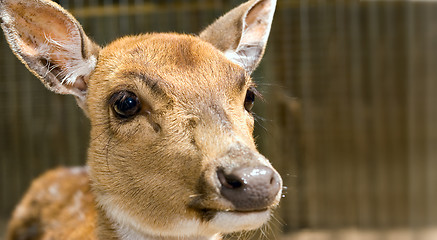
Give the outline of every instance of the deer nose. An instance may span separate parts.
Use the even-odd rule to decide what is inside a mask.
[[[263,210],[272,204],[281,187],[280,178],[278,174],[269,167],[261,166],[263,167],[247,167],[234,169],[231,173],[227,174],[224,170],[218,170],[217,173],[221,186],[220,192],[223,197],[232,203],[237,211],[250,211]]]

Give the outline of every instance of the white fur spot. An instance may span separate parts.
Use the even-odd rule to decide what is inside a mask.
[[[51,185],[48,189],[50,195],[55,198],[60,198],[61,196],[59,190],[59,184],[57,183],[55,183]]]
[[[20,206],[19,204],[15,211],[15,216],[19,218],[25,217],[27,215],[28,209],[24,206],[20,204]]]
[[[74,175],[78,175],[88,172],[88,167],[72,167],[68,169],[70,173]]]
[[[81,211],[82,205],[82,200],[84,196],[84,193],[80,190],[76,192],[73,197],[73,205],[71,205],[68,209],[68,210],[71,214],[75,214],[78,218],[80,220],[85,220],[85,216],[83,212]]]

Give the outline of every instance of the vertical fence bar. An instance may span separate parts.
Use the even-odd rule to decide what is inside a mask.
[[[437,90],[437,83],[436,79],[437,73],[437,35],[434,30],[437,22],[436,12],[437,8],[436,4],[430,3],[426,3],[424,7],[425,8],[424,19],[424,23],[426,43],[425,42],[426,49],[425,66],[427,74],[426,81],[426,91],[425,95],[426,97],[427,129],[426,141],[427,145],[427,184],[426,189],[428,206],[427,207],[428,214],[427,227],[435,227],[437,224],[437,207],[435,203],[437,202],[437,143],[437,110],[436,106],[437,100],[436,94]]]
[[[132,21],[132,14],[129,13],[130,4],[129,6],[129,0],[119,0],[119,6],[118,23],[119,27],[120,25],[119,34],[120,36],[124,36],[129,34],[133,34],[134,31]]]
[[[10,180],[8,172],[10,172],[9,169],[10,161],[12,160],[10,155],[6,148],[8,140],[7,137],[8,137],[6,129],[8,127],[5,120],[1,119],[0,124],[0,149],[3,154],[0,155],[0,207],[0,219],[9,215],[8,209],[11,200],[9,196],[8,187]],[[7,85],[4,80],[7,78],[6,71],[5,67],[7,66],[6,55],[6,47],[7,43],[4,37],[0,36],[0,88],[0,101],[5,103],[8,102],[8,92]],[[6,118],[8,107],[0,107],[1,111],[4,112],[3,118]]]
[[[369,202],[369,197],[370,187],[368,183],[368,177],[370,169],[367,163],[369,138],[368,134],[366,130],[368,125],[366,120],[367,114],[364,83],[363,71],[365,46],[362,39],[364,35],[362,26],[363,22],[362,17],[363,12],[361,8],[363,5],[354,1],[349,12],[349,16],[351,23],[349,26],[349,37],[351,42],[350,46],[351,78],[351,93],[354,100],[352,104],[352,116],[353,152],[357,154],[352,156],[355,160],[354,172],[356,173],[356,194],[354,198],[356,210],[356,216],[354,222],[358,228],[364,228],[369,227],[371,208]]]
[[[423,121],[424,117],[422,97],[422,93],[421,79],[417,77],[421,75],[418,71],[417,58],[417,54],[419,51],[417,43],[418,37],[417,35],[418,31],[417,27],[420,23],[418,17],[419,13],[415,3],[409,2],[406,7],[407,21],[406,37],[407,41],[407,74],[408,78],[407,85],[408,142],[409,171],[408,175],[409,179],[409,222],[411,227],[416,230],[421,224],[428,214],[426,207],[427,205],[426,201],[427,199],[424,195],[424,188],[426,188],[426,182],[424,178],[425,167],[423,161],[426,157],[426,149],[423,147],[427,145],[423,141],[422,137],[425,131],[425,124]]]
[[[20,168],[20,159],[21,155],[18,146],[21,144],[19,132],[19,120],[17,121],[19,117],[18,111],[19,111],[17,83],[16,71],[17,61],[10,51],[6,56],[6,60],[5,75],[8,77],[4,80],[7,82],[6,87],[8,91],[6,95],[8,100],[8,108],[5,110],[9,112],[6,116],[8,125],[6,138],[8,139],[6,147],[12,155],[8,160],[10,164],[8,170],[8,187],[10,199],[17,199],[21,196],[22,188],[21,182],[22,176],[22,172]],[[13,203],[11,200],[8,205],[11,209],[13,207]]]
[[[317,161],[318,157],[317,155],[319,149],[316,143],[316,137],[314,131],[318,128],[315,124],[315,113],[317,109],[313,104],[313,94],[312,90],[313,82],[310,76],[308,61],[309,57],[308,32],[309,27],[308,5],[307,1],[299,1],[299,32],[297,33],[300,38],[298,42],[298,55],[299,67],[297,76],[301,84],[301,93],[303,106],[302,117],[303,128],[305,139],[304,138],[305,156],[305,172],[301,174],[305,177],[305,183],[304,185],[307,189],[306,193],[308,194],[306,198],[307,202],[306,216],[308,225],[309,227],[314,228],[320,227],[319,214],[324,215],[323,210],[318,203],[322,201],[323,195],[320,194],[317,184],[321,173],[317,171],[319,169]]]
[[[370,180],[373,187],[373,190],[371,194],[372,198],[373,209],[372,213],[374,217],[373,220],[374,226],[381,226],[385,220],[385,210],[381,198],[386,190],[384,178],[384,167],[383,162],[384,160],[381,155],[381,152],[384,148],[384,136],[382,136],[384,129],[382,115],[382,109],[381,94],[379,86],[380,72],[380,67],[377,61],[373,61],[369,58],[369,73],[370,97],[372,126],[371,127],[371,142],[372,154],[369,159],[370,163],[374,168],[371,174]],[[380,45],[382,42],[379,33],[380,32],[379,25],[379,7],[378,3],[370,3],[369,6],[368,24],[367,41],[369,41],[370,49],[369,49],[371,58],[377,59],[381,58]]]

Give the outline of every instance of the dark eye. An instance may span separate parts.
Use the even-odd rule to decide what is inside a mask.
[[[121,118],[129,118],[135,115],[139,112],[141,108],[141,104],[138,98],[134,93],[127,91],[121,91],[123,92],[116,93],[113,97],[113,110],[116,115]]]
[[[245,109],[250,112],[254,105],[255,97],[255,93],[252,89],[248,89],[246,95],[245,99],[244,104]]]

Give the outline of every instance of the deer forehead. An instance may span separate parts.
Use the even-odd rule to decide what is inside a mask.
[[[191,94],[204,96],[211,95],[206,93],[200,94],[201,91],[216,92],[225,92],[229,95],[238,94],[251,82],[243,68],[227,59],[223,53],[208,43],[193,36],[177,34],[145,34],[147,35],[134,36],[122,38],[112,43],[101,51],[96,71],[106,75],[95,80],[106,85],[106,89],[111,89],[122,84],[131,84],[133,80],[149,81],[160,86],[159,90],[165,91],[168,95],[174,95],[178,97],[182,94],[186,96]]]

